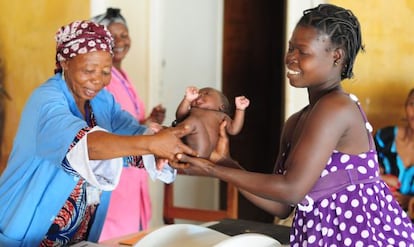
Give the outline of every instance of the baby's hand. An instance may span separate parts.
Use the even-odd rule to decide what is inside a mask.
[[[250,102],[249,99],[244,96],[239,96],[235,98],[235,101],[236,109],[240,110],[244,110],[248,107]]]
[[[199,95],[198,90],[198,88],[196,87],[190,86],[192,87],[187,87],[185,94],[185,99],[189,101],[190,102],[191,102],[196,99],[197,99]]]

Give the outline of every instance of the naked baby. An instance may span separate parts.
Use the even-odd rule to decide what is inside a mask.
[[[221,92],[213,88],[207,87],[199,89],[195,87],[187,87],[184,98],[180,103],[176,111],[176,125],[187,125],[192,130],[191,133],[183,138],[186,143],[195,150],[197,151],[200,157],[208,158],[215,147],[219,136],[219,127],[222,122],[226,120],[226,130],[228,134],[233,135],[240,133],[244,124],[245,110],[249,105],[250,101],[244,96],[239,96],[235,98],[235,105],[236,107],[233,119],[229,116],[230,112],[230,104],[226,96]]]

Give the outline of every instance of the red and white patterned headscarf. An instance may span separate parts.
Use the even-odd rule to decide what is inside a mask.
[[[55,73],[61,72],[62,70],[60,63],[61,61],[65,61],[78,55],[96,51],[108,51],[113,55],[112,51],[114,43],[112,36],[105,26],[86,20],[81,21],[75,21],[65,26],[62,26],[57,32],[55,38],[57,43],[56,46],[56,66]]]

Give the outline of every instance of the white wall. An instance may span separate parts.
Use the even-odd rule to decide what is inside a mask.
[[[160,41],[157,48],[153,46],[151,50],[159,53],[151,57],[157,62],[151,64],[154,67],[159,67],[158,75],[159,75],[158,81],[154,80],[151,82],[159,85],[159,92],[161,99],[171,110],[167,112],[167,124],[175,119],[175,108],[182,99],[184,95],[185,88],[190,85],[194,85],[200,87],[210,86],[221,89],[221,61],[222,29],[222,7],[222,0],[153,0],[152,5],[152,11],[158,13],[153,16],[156,16],[161,23],[158,26],[151,29],[151,33],[158,32],[156,39]]]
[[[223,0],[152,0],[151,5],[151,27],[150,31],[151,37],[150,47],[151,57],[151,83],[153,91],[158,95],[160,100],[167,108],[166,124],[171,123],[175,118],[175,110],[184,95],[185,88],[190,85],[201,87],[209,86],[221,89],[221,59]],[[218,181],[210,178],[180,176],[174,183],[176,205],[185,206],[192,206],[200,208],[218,208]],[[162,184],[154,182],[152,188],[158,188],[153,201],[157,202],[156,208],[162,210]],[[153,223],[157,225],[162,223],[160,216],[162,211],[153,212]]]

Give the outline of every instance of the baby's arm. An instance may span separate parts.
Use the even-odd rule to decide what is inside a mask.
[[[176,120],[179,122],[183,120],[188,114],[191,108],[191,102],[199,97],[198,90],[196,87],[191,86],[186,88],[185,95],[183,99],[180,103],[176,111]]]
[[[249,99],[244,96],[239,96],[235,98],[236,111],[235,112],[234,119],[230,121],[230,123],[226,126],[228,134],[234,135],[238,134],[241,130],[244,124],[245,113],[245,109],[248,107],[250,102]]]

